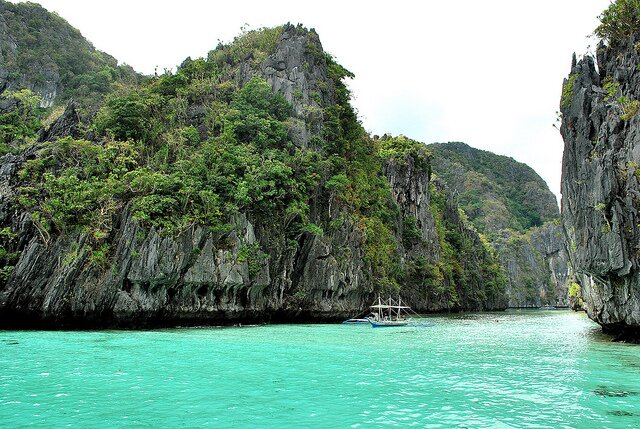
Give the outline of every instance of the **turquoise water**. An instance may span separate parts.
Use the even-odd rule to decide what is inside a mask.
[[[640,346],[611,343],[585,315],[562,311],[509,312],[431,318],[433,325],[428,328],[396,328],[374,329],[367,326],[324,325],[286,325],[217,329],[213,328],[146,331],[48,332],[0,331],[0,427],[101,427],[328,428],[407,427],[436,428],[640,428]]]

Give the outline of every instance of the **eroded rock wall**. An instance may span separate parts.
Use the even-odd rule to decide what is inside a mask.
[[[562,225],[570,257],[580,283],[585,307],[590,318],[601,324],[606,331],[640,339],[640,219],[637,214],[640,204],[640,117],[637,113],[640,96],[640,72],[637,66],[640,61],[640,55],[636,48],[640,35],[636,35],[608,46],[600,44],[597,51],[597,67],[592,57],[587,56],[579,61],[574,58],[569,77],[565,81],[561,103],[562,121],[561,132],[565,142],[562,172]]]
[[[508,280],[507,294],[509,302],[509,307],[520,308],[535,308],[547,305],[557,307],[569,307],[569,296],[568,289],[571,272],[568,255],[565,250],[561,227],[555,223],[551,222],[522,234],[506,230],[501,231],[496,237],[493,242],[499,259],[506,272]]]

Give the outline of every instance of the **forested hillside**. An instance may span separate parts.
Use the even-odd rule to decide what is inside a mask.
[[[116,59],[95,49],[80,33],[57,14],[49,12],[35,3],[11,3],[0,0],[0,91],[29,89],[40,97],[39,103],[43,108],[62,104],[71,98],[82,101],[87,105],[95,105],[103,95],[114,89],[118,82],[134,83],[139,79],[139,75],[126,65],[118,65]]]
[[[512,158],[473,148],[462,142],[428,144],[428,148],[434,155],[434,170],[449,183],[453,191],[459,195],[459,200],[470,220],[479,230],[493,232],[508,228],[520,232],[539,226],[548,221],[557,220],[559,216],[559,209],[555,198],[542,178],[530,166],[516,161]]]
[[[507,292],[509,307],[538,307],[542,305],[569,306],[569,287],[572,277],[559,223],[559,212],[556,200],[545,182],[532,168],[511,158],[476,149],[459,142],[428,144],[428,150],[433,153],[433,171],[447,183],[471,222],[493,247],[508,280]]]

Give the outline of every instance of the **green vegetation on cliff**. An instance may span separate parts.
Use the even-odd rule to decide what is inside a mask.
[[[231,214],[241,211],[280,222],[282,230],[293,236],[308,227],[308,198],[319,179],[322,166],[317,152],[294,148],[288,138],[284,122],[288,116],[289,107],[282,97],[272,93],[265,81],[253,78],[226,102],[212,93],[208,102],[216,107],[216,119],[222,123],[208,138],[202,139],[197,130],[183,120],[176,91],[194,85],[193,68],[199,63],[192,63],[191,67],[179,69],[178,76],[184,76],[183,86],[176,88],[167,87],[175,76],[165,76],[144,87],[111,97],[100,110],[93,125],[98,135],[104,138],[101,144],[67,138],[45,143],[35,159],[28,161],[20,175],[30,183],[22,189],[21,202],[46,231],[68,232],[78,228],[87,229],[98,244],[109,235],[114,217],[127,203],[131,203],[134,216],[144,223],[160,228],[166,233],[178,232],[194,224],[204,224],[214,231],[226,228]],[[195,95],[187,90],[184,97]]]
[[[428,148],[433,154],[433,170],[458,194],[459,202],[471,221],[481,232],[488,234],[506,228],[518,231],[524,231],[532,227],[539,226],[545,222],[557,219],[559,215],[555,197],[549,190],[543,179],[530,167],[511,158],[476,149],[459,142],[428,144]]]
[[[248,54],[265,58],[264,49],[273,49],[274,32],[280,29],[246,33],[230,46],[222,45],[210,53],[208,59],[188,60],[174,73],[168,72],[139,86],[123,88],[109,96],[90,125],[100,139],[99,143],[67,137],[42,144],[36,158],[28,161],[19,176],[26,182],[21,188],[19,202],[29,211],[43,238],[47,239],[52,234],[82,231],[92,236],[94,249],[101,249],[109,240],[117,215],[129,204],[135,218],[168,234],[175,234],[193,225],[207,225],[212,232],[230,229],[229,221],[234,214],[246,213],[279,231],[294,244],[302,233],[322,234],[331,225],[316,225],[310,221],[310,200],[319,186],[346,207],[365,237],[365,253],[379,288],[397,289],[401,273],[391,221],[396,212],[382,169],[382,161],[375,146],[363,129],[349,103],[349,93],[342,80],[351,74],[326,55],[328,74],[335,88],[335,103],[323,106],[325,119],[321,137],[322,150],[305,149],[294,145],[288,133],[292,107],[281,95],[273,93],[267,82],[256,75],[241,86],[229,78],[232,64]],[[194,107],[205,113],[199,130],[188,114]]]
[[[611,2],[608,8],[599,15],[600,24],[596,29],[594,33],[599,37],[607,40],[611,42],[619,42],[630,36],[640,28],[640,0],[616,0]]]
[[[502,300],[506,283],[506,279],[493,254],[492,247],[477,234],[473,233],[464,212],[455,205],[447,197],[444,190],[432,183],[429,190],[431,201],[431,213],[434,219],[442,254],[436,264],[432,265],[419,262],[416,266],[416,274],[421,275],[425,286],[429,292],[445,293],[448,297],[450,305],[454,307],[463,304],[477,308],[482,308],[483,303]],[[473,265],[475,269],[467,270],[466,265]],[[482,284],[482,288],[475,286]]]
[[[42,125],[41,120],[44,114],[45,109],[39,108],[40,98],[28,90],[24,89],[17,91],[6,91],[0,95],[0,156],[11,151],[12,143],[16,143],[23,142],[27,139],[33,139]]]
[[[8,228],[0,256],[4,284],[28,242],[10,234],[24,234],[25,227],[45,245],[68,247],[64,239],[79,240],[62,260],[84,258],[83,269],[114,274],[141,255],[137,248],[123,252],[117,243],[126,226],[162,240],[178,240],[198,230],[204,234],[193,247],[179,274],[181,280],[200,253],[205,241],[222,253],[238,247],[229,264],[248,264],[248,276],[230,277],[234,290],[277,285],[290,295],[279,298],[300,307],[336,293],[369,299],[369,293],[414,293],[427,309],[482,309],[503,307],[504,280],[492,253],[477,235],[446,190],[429,188],[431,165],[423,144],[402,136],[371,138],[364,130],[350,104],[350,94],[344,80],[354,76],[323,51],[315,31],[288,25],[242,33],[231,44],[221,44],[204,58],[186,60],[174,71],[138,81],[115,75],[108,85],[75,85],[101,73],[100,53],[91,61],[78,57],[88,69],[77,68],[62,55],[54,67],[71,69],[58,83],[76,99],[65,111],[55,107],[43,110],[32,92],[4,92],[1,122],[7,162],[18,167],[12,180],[12,211],[29,214],[30,223],[18,225],[7,216],[1,226]],[[416,198],[421,211],[406,212],[407,206],[391,188],[386,168],[392,163],[395,169],[412,168],[403,180],[421,187]],[[354,277],[345,270],[339,273],[345,279],[325,292],[323,284],[311,290],[300,282],[298,263],[311,269],[340,270],[351,267]],[[203,300],[214,279],[208,273],[198,297]],[[59,48],[35,40],[32,45],[52,52]],[[26,81],[19,83],[46,97],[38,86]],[[315,257],[307,264],[309,246],[314,246]],[[287,66],[301,75],[292,82]],[[21,35],[20,26],[11,25],[11,34]],[[37,65],[38,51],[27,63]],[[131,246],[143,246],[137,235],[133,241]],[[13,70],[22,70],[17,62],[10,64]],[[247,285],[259,278],[265,284]],[[335,282],[330,270],[327,283]],[[437,240],[426,242],[431,233]]]
[[[29,2],[14,4],[0,0],[0,92],[6,87],[13,89],[27,88],[42,94],[55,92],[55,102],[60,103],[72,98],[89,102],[95,102],[97,98],[111,91],[118,82],[135,83],[139,76],[128,66],[118,64],[114,58],[95,49],[80,33],[57,14],[49,12],[37,4]]]

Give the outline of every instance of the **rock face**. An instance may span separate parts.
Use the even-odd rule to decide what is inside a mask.
[[[264,238],[244,216],[234,219],[234,230],[227,234],[213,237],[200,227],[195,227],[176,237],[162,237],[156,230],[146,231],[124,211],[116,238],[117,247],[112,262],[103,267],[88,263],[90,254],[85,244],[87,237],[79,235],[58,238],[45,245],[36,236],[27,244],[14,270],[11,283],[0,295],[1,322],[5,325],[100,326],[150,326],[200,323],[205,324],[217,323],[313,320],[334,320],[347,317],[363,303],[361,283],[364,279],[357,248],[352,248],[358,239],[348,225],[324,239],[309,239],[298,252],[274,248],[268,253],[262,253],[258,238]],[[356,257],[338,259],[334,247],[343,252],[354,251]]]
[[[507,295],[510,307],[518,308],[537,307],[548,305],[559,307],[569,307],[569,281],[571,273],[560,226],[554,223],[548,223],[524,234],[503,230],[495,237],[493,242],[499,259],[506,272],[508,279]]]
[[[601,324],[604,330],[636,339],[640,338],[640,220],[637,215],[640,204],[640,169],[640,118],[637,114],[640,95],[640,73],[637,68],[640,58],[636,47],[640,37],[637,33],[632,37],[608,45],[600,44],[597,51],[597,70],[593,58],[588,56],[579,61],[574,58],[569,78],[565,80],[561,103],[562,121],[561,132],[565,143],[562,172],[562,224],[568,250],[581,287],[585,306],[590,318]]]
[[[471,223],[489,240],[508,278],[507,293],[509,307],[539,307],[543,305],[565,307],[569,305],[568,286],[570,272],[568,256],[564,248],[560,226],[558,225],[559,213],[555,198],[542,178],[530,167],[511,158],[476,149],[459,142],[430,144],[427,149],[433,153],[433,168],[435,173],[445,181],[457,197],[457,201],[467,214]]]
[[[313,31],[304,31],[293,26],[289,26],[283,33],[281,42],[278,46],[275,53],[262,63],[261,72],[264,77],[271,85],[274,91],[279,92],[293,107],[294,114],[290,126],[290,134],[294,143],[303,148],[309,147],[311,137],[320,133],[322,122],[322,105],[328,105],[334,103],[333,88],[327,76],[326,61],[318,35]],[[301,64],[306,65],[306,70],[302,69]],[[318,149],[317,145],[311,145]]]
[[[550,277],[550,287],[545,295],[547,302],[540,302],[544,305],[550,305],[560,307],[566,307],[570,306],[569,297],[569,290],[571,277],[573,273],[566,250],[560,225],[553,223],[548,223],[533,231],[531,238],[532,245],[542,256],[547,265],[548,270]]]
[[[440,247],[434,219],[431,212],[430,189],[431,180],[429,168],[422,168],[416,164],[417,159],[413,156],[407,155],[401,160],[387,159],[384,165],[385,176],[389,182],[392,195],[399,207],[402,219],[414,218],[422,239],[413,243],[404,243],[401,248],[405,258],[414,258],[424,255],[429,255],[437,259],[440,253]],[[404,225],[398,225],[399,241],[401,244]],[[423,151],[420,156],[427,158],[427,154]]]
[[[85,133],[82,132],[81,127],[81,121],[80,116],[77,111],[77,106],[74,102],[70,102],[66,107],[62,115],[47,128],[45,129],[41,129],[38,136],[38,142],[50,141],[59,138],[69,136],[77,139],[84,137]]]

